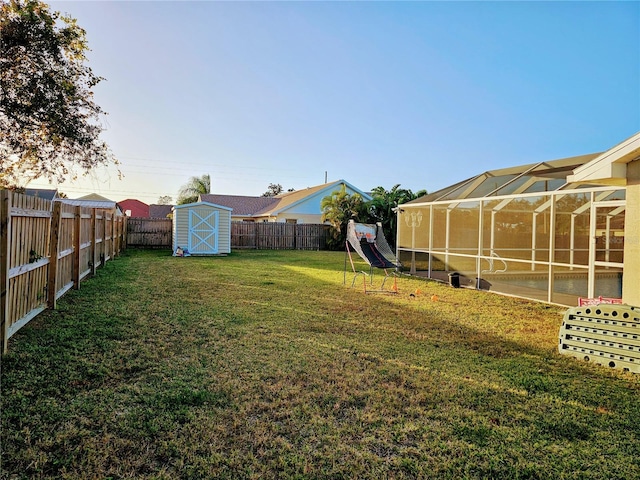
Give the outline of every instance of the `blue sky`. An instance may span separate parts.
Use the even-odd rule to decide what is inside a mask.
[[[607,150],[640,130],[640,2],[59,2],[55,1],[50,8],[72,15],[87,32],[89,44],[89,64],[95,73],[107,79],[95,88],[95,100],[107,113],[103,136],[119,159],[124,179],[119,181],[115,169],[96,169],[87,178],[58,186],[72,199],[94,191],[117,201],[132,197],[154,204],[161,195],[177,196],[177,191],[192,175],[211,174],[213,193],[261,195],[271,182],[298,190],[332,180],[343,179],[365,191],[378,186],[434,191],[487,170]]]

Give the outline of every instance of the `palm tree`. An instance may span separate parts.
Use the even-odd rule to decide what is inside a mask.
[[[400,184],[396,184],[388,191],[380,186],[373,189],[372,194],[373,199],[370,203],[370,211],[374,221],[382,223],[384,233],[391,246],[394,247],[396,243],[396,225],[397,215],[394,209],[400,205],[426,194],[426,190],[420,190],[415,194],[409,189],[400,188]]]
[[[199,177],[191,177],[187,183],[181,187],[178,195],[177,204],[179,205],[197,202],[201,194],[209,194],[211,189],[211,182],[209,174],[205,174]]]
[[[353,218],[357,221],[368,221],[368,207],[361,195],[357,193],[352,194],[347,193],[344,183],[340,189],[325,197],[321,200],[322,218],[323,222],[327,221],[333,226],[332,233],[333,238],[328,242],[331,248],[342,248],[346,235],[346,229],[348,221]]]

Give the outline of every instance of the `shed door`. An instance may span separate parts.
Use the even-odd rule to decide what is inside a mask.
[[[189,226],[188,249],[191,254],[218,254],[218,211],[191,209],[189,212]]]

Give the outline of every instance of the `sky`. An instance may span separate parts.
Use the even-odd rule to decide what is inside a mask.
[[[273,183],[297,190],[342,178],[364,192],[377,187],[435,191],[488,170],[605,151],[640,131],[640,2],[341,2],[337,1],[137,2],[53,2],[50,9],[71,15],[87,33],[89,67],[105,80],[94,88],[96,103],[106,111],[102,136],[120,161],[121,180],[115,167],[95,169],[77,181],[53,185],[73,199],[94,192],[117,202],[131,197],[150,204],[166,194],[176,200],[179,189],[193,176],[211,175],[212,193],[259,196]],[[52,188],[45,180],[28,186]]]

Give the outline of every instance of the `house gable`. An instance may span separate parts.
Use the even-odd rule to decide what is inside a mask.
[[[594,159],[574,170],[573,175],[569,176],[569,181],[574,182],[585,182],[610,185],[627,185],[627,164],[635,160],[640,159],[640,131],[631,137],[601,154]]]
[[[117,203],[118,205],[123,212],[129,217],[142,218],[149,218],[149,205],[136,199],[127,199]]]
[[[337,191],[344,185],[349,194],[360,194],[365,201],[370,201],[372,197],[366,193],[361,191],[344,180],[337,181],[297,191],[284,193],[275,197],[279,201],[269,208],[257,213],[256,215],[276,217],[287,213],[291,213],[309,215],[322,215],[321,205],[322,199]]]
[[[111,202],[116,203],[111,200],[101,195],[94,193],[92,193],[78,198],[77,200],[96,201]]]
[[[344,180],[337,181],[300,190],[288,192],[272,197],[258,197],[234,195],[208,194],[201,194],[199,200],[233,208],[232,216],[234,220],[265,221],[288,221],[293,220],[303,223],[321,223],[322,210],[321,205],[322,199],[340,189],[343,184],[349,194],[359,193],[365,201],[371,200],[371,196],[361,191]]]

